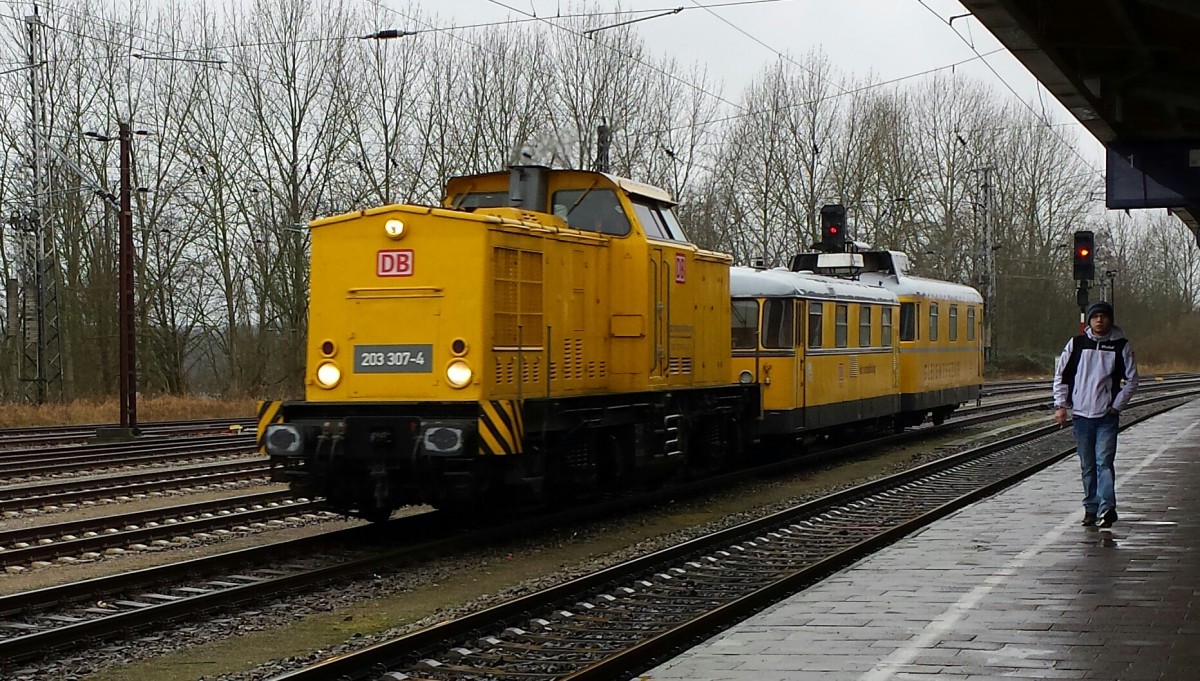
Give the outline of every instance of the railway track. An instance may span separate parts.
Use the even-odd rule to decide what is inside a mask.
[[[105,468],[142,466],[183,460],[240,454],[247,455],[254,451],[255,441],[252,435],[212,435],[195,437],[162,439],[146,442],[86,445],[67,448],[0,451],[0,479],[9,480],[25,477],[54,475]]]
[[[438,514],[396,519],[381,527],[357,528],[292,542],[284,542],[141,571],[0,598],[0,630],[16,631],[22,635],[0,640],[0,661],[33,657],[75,641],[110,638],[133,629],[224,608],[237,603],[254,602],[289,592],[423,559],[431,555],[469,549],[512,536],[523,536],[592,518],[724,486],[739,480],[798,467],[796,461],[780,462],[694,484],[691,489],[670,489],[639,499],[613,499],[600,504],[461,535],[448,532],[444,526],[431,533],[418,528],[436,526]],[[360,544],[367,537],[378,538],[381,531],[403,539],[404,548],[351,560],[342,556],[324,563],[318,557],[321,551]],[[932,434],[912,432],[845,447],[822,454],[833,459]],[[98,609],[73,605],[84,598],[90,602],[102,597],[111,607]],[[280,562],[280,555],[304,555],[306,560]],[[942,432],[965,425],[960,421],[935,430]],[[228,579],[221,572],[246,575],[247,579]],[[976,417],[982,421],[1006,416],[993,413]]]
[[[63,444],[88,441],[95,437],[98,429],[112,426],[115,424],[86,424],[78,425],[0,428],[0,449],[16,446],[44,444]],[[162,421],[142,423],[140,426],[143,436],[172,436],[221,432],[230,432],[253,431],[256,421],[252,418],[230,418],[175,421]]]
[[[195,538],[203,539],[211,532],[249,532],[256,528],[266,527],[266,523],[301,522],[301,516],[308,520],[334,519],[335,515],[321,510],[318,504],[306,499],[295,499],[288,491],[269,491],[120,514],[17,529],[0,532],[0,565],[8,566],[44,563],[55,559],[78,560],[98,559],[105,551],[121,553],[190,543]]]
[[[64,509],[89,502],[108,500],[119,501],[157,492],[201,488],[235,482],[266,481],[268,477],[267,458],[259,456],[239,460],[184,466],[148,471],[0,487],[0,513],[15,514],[34,509],[51,511]]]
[[[318,679],[402,679],[414,681],[447,681],[457,679],[532,680],[536,679],[595,680],[627,677],[683,647],[960,508],[1000,490],[1070,455],[1074,448],[1026,446],[1063,431],[1052,424],[726,530],[712,534],[480,612],[276,677],[278,681],[314,681]],[[1157,397],[1139,401],[1139,407],[1174,397]]]

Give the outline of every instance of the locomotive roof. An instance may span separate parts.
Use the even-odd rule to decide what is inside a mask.
[[[672,206],[677,203],[667,191],[655,186],[612,174],[586,170],[568,169],[549,169],[550,175],[571,174],[601,176],[629,194],[648,198]],[[448,184],[477,179],[504,179],[506,187],[509,176],[509,170],[488,173],[451,177]]]
[[[730,271],[730,284],[732,297],[797,297],[850,300],[897,304],[896,294],[878,285],[803,272],[792,272],[785,268],[777,268],[770,270],[758,270],[747,267],[733,267]]]
[[[672,206],[676,205],[676,202],[669,193],[655,186],[639,182],[631,179],[613,175],[606,173],[600,173],[615,183],[622,189],[630,194],[646,197]]]

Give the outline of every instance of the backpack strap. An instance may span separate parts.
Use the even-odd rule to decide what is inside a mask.
[[[1116,357],[1113,371],[1111,376],[1112,382],[1110,406],[1115,400],[1121,388],[1121,384],[1125,375],[1124,348],[1128,341],[1124,338],[1114,341],[1115,347]]]
[[[1072,406],[1073,398],[1073,393],[1076,375],[1082,352],[1089,343],[1095,344],[1085,335],[1080,335],[1072,338],[1072,349],[1068,360],[1062,370],[1062,382],[1067,385],[1068,406]]]

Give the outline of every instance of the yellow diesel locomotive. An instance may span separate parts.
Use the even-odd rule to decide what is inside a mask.
[[[262,436],[275,480],[288,481],[297,492],[324,497],[334,509],[377,520],[408,503],[456,508],[503,496],[537,503],[662,480],[687,467],[722,466],[721,458],[745,445],[758,414],[758,387],[730,382],[729,257],[688,243],[673,210],[672,197],[657,188],[601,173],[520,165],[509,171],[457,178],[448,183],[444,206],[389,205],[311,222],[311,286],[305,400],[283,403]]]

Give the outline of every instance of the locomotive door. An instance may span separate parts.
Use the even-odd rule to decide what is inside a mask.
[[[668,255],[663,248],[652,248],[649,266],[650,282],[652,290],[652,341],[651,350],[652,354],[650,376],[654,378],[666,378],[668,365],[667,350],[669,343],[669,321],[671,274],[668,261]]]

